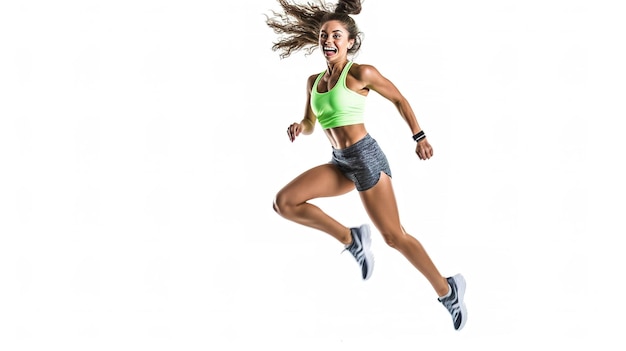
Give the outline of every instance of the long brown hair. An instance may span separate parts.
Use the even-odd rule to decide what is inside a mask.
[[[273,43],[272,50],[280,52],[280,57],[285,58],[300,50],[304,50],[308,56],[318,47],[319,30],[322,24],[330,20],[338,20],[345,26],[349,33],[349,39],[355,39],[354,45],[348,50],[348,54],[354,54],[359,50],[362,40],[362,34],[359,30],[351,14],[355,15],[361,13],[361,0],[339,0],[336,5],[328,4],[322,0],[318,0],[304,4],[298,4],[285,0],[277,0],[282,8],[282,12],[272,11],[272,16],[266,16],[266,23],[279,37],[278,41]]]

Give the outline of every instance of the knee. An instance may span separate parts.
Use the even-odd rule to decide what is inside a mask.
[[[392,248],[397,249],[402,246],[403,241],[404,237],[404,233],[400,232],[392,231],[383,231],[385,232],[381,232],[383,238],[387,245],[391,247]]]
[[[284,193],[280,192],[275,196],[275,197],[273,201],[273,208],[276,213],[282,216],[287,216],[290,211],[291,206],[289,205],[288,198]]]

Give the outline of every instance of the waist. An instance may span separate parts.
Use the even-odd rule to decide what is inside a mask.
[[[338,156],[347,156],[351,155],[355,153],[361,153],[359,152],[370,145],[375,144],[376,140],[367,132],[362,138],[346,147],[342,148],[337,148],[333,147],[333,153]]]
[[[333,149],[344,149],[356,143],[368,134],[364,124],[357,124],[338,127],[334,128],[324,129],[324,132],[330,142]]]

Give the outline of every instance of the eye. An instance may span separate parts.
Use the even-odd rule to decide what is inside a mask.
[[[327,35],[325,33],[321,33],[320,36],[320,38],[325,39],[327,38]]]
[[[342,36],[338,34],[334,34],[333,37],[334,39],[338,39]]]

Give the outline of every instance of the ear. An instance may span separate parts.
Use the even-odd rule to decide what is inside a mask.
[[[353,47],[355,40],[353,39],[352,38],[349,42],[348,49],[351,49]]]

